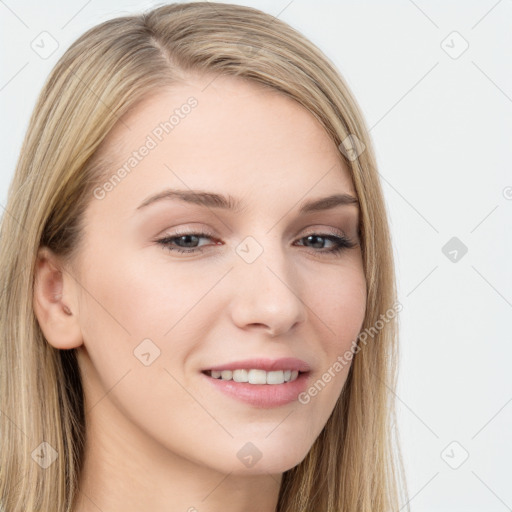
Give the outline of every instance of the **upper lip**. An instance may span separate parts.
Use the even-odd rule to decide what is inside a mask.
[[[307,372],[311,369],[308,363],[300,359],[288,357],[288,358],[273,359],[263,358],[259,358],[236,361],[218,365],[207,368],[203,371],[213,370],[215,371],[245,369],[259,369],[267,371],[289,370],[294,371]]]

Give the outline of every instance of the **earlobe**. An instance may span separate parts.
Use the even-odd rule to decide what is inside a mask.
[[[38,252],[34,273],[34,285],[33,308],[39,324],[46,339],[53,347],[60,349],[71,349],[82,345],[83,341],[79,325],[76,305],[72,303],[76,296],[75,291],[75,283],[69,275],[61,270],[62,267],[58,258],[48,247],[41,247]]]

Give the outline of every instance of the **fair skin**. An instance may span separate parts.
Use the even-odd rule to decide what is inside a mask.
[[[362,328],[366,305],[366,285],[358,234],[359,210],[357,204],[340,205],[327,210],[298,214],[301,203],[338,193],[356,196],[349,172],[336,147],[317,120],[299,104],[274,91],[231,77],[196,77],[147,99],[115,126],[105,146],[116,163],[108,177],[115,172],[171,112],[193,95],[199,104],[101,200],[92,197],[85,216],[85,244],[69,268],[45,247],[39,251],[34,309],[46,340],[57,349],[76,349],[85,392],[87,444],[76,512],[186,511],[191,512],[274,512],[283,472],[301,463],[328,420],[345,382],[350,366],[344,367],[307,405],[295,400],[280,406],[262,407],[227,396],[206,381],[202,369],[242,359],[296,357],[309,363],[308,386],[314,384],[351,345]],[[239,213],[173,200],[162,200],[137,210],[145,198],[169,188],[201,190],[234,196],[246,206]],[[172,248],[203,248],[203,252],[187,254],[167,250],[155,240],[174,235],[175,229],[191,233],[212,230],[213,238],[175,238]],[[147,366],[133,352],[148,337],[154,345],[161,354]],[[262,457],[249,468],[236,454],[250,441]],[[338,253],[327,253],[337,242],[320,235],[344,235],[357,244]],[[247,236],[258,242],[242,246],[259,255],[249,264],[236,249]]]

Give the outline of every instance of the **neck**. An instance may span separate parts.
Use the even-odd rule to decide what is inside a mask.
[[[116,408],[107,396],[86,415],[86,428],[87,436],[84,461],[80,478],[80,490],[73,512],[109,512],[115,510],[126,512],[138,512],[145,509],[154,512],[243,512],[275,512],[277,504],[282,474],[272,475],[268,473],[252,475],[240,475],[235,472],[226,474],[170,451],[129,422]]]

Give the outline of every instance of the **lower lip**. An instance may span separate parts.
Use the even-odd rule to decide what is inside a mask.
[[[300,373],[296,380],[279,384],[253,384],[237,382],[230,380],[228,381],[211,377],[205,374],[202,374],[214,387],[227,395],[240,401],[261,408],[269,408],[282,406],[295,401],[298,399],[298,395],[306,389],[309,377],[309,372],[304,373]]]

